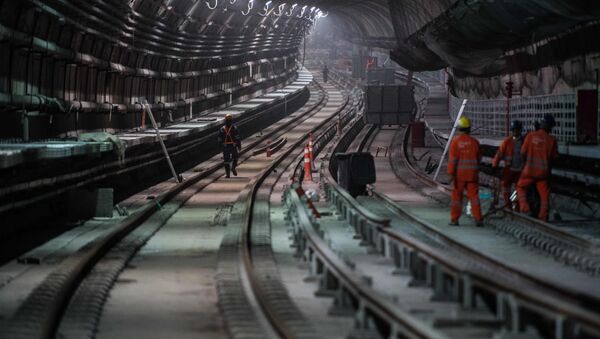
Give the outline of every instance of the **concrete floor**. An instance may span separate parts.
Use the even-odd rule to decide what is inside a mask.
[[[451,227],[447,225],[449,218],[449,208],[447,202],[439,202],[422,195],[423,191],[415,193],[413,186],[389,176],[393,171],[388,159],[376,158],[376,166],[378,181],[375,185],[376,190],[390,197],[409,212],[428,222],[438,231],[467,246],[507,265],[528,273],[545,281],[549,281],[564,288],[579,291],[584,295],[600,296],[600,277],[593,277],[556,261],[547,256],[520,245],[511,238],[498,235],[493,227],[476,228],[472,218],[463,214],[461,218],[461,227]],[[366,199],[360,201],[371,210],[379,214],[391,218],[392,226],[404,230],[407,221],[388,210],[373,200]],[[371,153],[379,145],[390,144],[393,137],[393,131],[384,130],[376,136],[371,146]],[[404,171],[402,177],[413,178],[408,171]],[[486,211],[485,200],[482,204],[482,210]],[[482,187],[481,192],[490,192]]]
[[[141,250],[128,267],[121,274],[108,299],[99,328],[98,338],[129,338],[133,337],[156,338],[170,337],[176,333],[177,338],[197,337],[206,338],[222,338],[228,335],[219,309],[215,283],[215,277],[218,261],[217,253],[226,228],[228,209],[237,199],[241,190],[272,161],[261,154],[250,158],[239,165],[237,178],[221,178],[193,196]],[[341,93],[331,91],[328,106],[285,135],[290,145],[320,121],[333,113],[342,100]],[[270,129],[281,128],[273,125]]]

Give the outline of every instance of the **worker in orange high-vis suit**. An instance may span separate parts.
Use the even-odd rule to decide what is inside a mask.
[[[517,191],[521,212],[526,213],[530,213],[530,207],[527,200],[527,188],[531,185],[535,185],[540,196],[540,208],[538,218],[548,222],[549,209],[550,189],[548,181],[551,171],[551,162],[558,157],[558,151],[556,139],[550,134],[555,124],[555,118],[550,114],[546,114],[542,122],[541,129],[530,133],[526,137],[521,150],[521,155],[525,163],[521,176],[517,184]]]
[[[237,128],[233,124],[233,117],[228,113],[225,117],[225,125],[220,130],[218,140],[223,148],[223,156],[226,178],[230,178],[230,171],[237,177],[237,172],[236,168],[238,162],[239,152],[241,149],[241,142]]]
[[[523,162],[521,156],[521,148],[523,144],[522,129],[522,123],[516,120],[511,123],[511,131],[512,135],[503,140],[492,162],[492,167],[495,169],[499,167],[501,161],[504,161],[504,168],[502,172],[500,186],[504,202],[503,207],[511,207],[511,203],[510,198],[512,190],[512,185],[517,183],[521,173],[523,165]]]
[[[450,147],[448,165],[448,173],[452,179],[453,183],[453,189],[451,197],[451,220],[449,225],[454,226],[458,226],[462,208],[463,192],[467,190],[467,195],[471,203],[472,214],[478,227],[483,227],[483,223],[478,188],[479,163],[481,158],[480,145],[476,139],[470,136],[471,124],[470,120],[466,117],[461,117],[457,123],[457,126],[459,135],[452,139]]]

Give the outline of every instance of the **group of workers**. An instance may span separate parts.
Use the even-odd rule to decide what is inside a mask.
[[[527,199],[527,190],[532,185],[536,188],[540,198],[539,219],[548,221],[549,210],[550,190],[548,179],[550,175],[552,161],[558,157],[558,151],[556,139],[551,135],[552,130],[556,123],[552,115],[546,114],[536,130],[528,133],[523,138],[523,124],[519,121],[513,121],[511,125],[512,134],[503,140],[492,162],[492,168],[497,169],[503,161],[505,166],[502,172],[500,184],[504,202],[504,208],[512,206],[511,197],[512,184],[516,184],[516,188],[518,200],[518,209],[523,213],[530,213],[531,209]],[[461,117],[457,123],[458,135],[452,139],[449,150],[448,173],[452,179],[453,187],[451,199],[451,219],[449,225],[458,226],[462,208],[462,197],[465,190],[470,201],[472,214],[477,226],[482,227],[483,223],[479,193],[478,175],[481,156],[480,143],[470,135],[471,129],[471,121],[466,117]]]

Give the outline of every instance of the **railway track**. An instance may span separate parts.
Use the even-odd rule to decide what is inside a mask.
[[[306,126],[304,137],[299,139],[280,155],[258,176],[257,180],[246,187],[236,203],[230,224],[230,231],[222,243],[220,251],[219,275],[218,282],[219,297],[225,320],[233,338],[249,337],[264,338],[274,334],[287,338],[301,337],[306,338],[316,337],[315,331],[289,297],[284,285],[281,281],[271,247],[268,198],[275,184],[288,166],[294,163],[294,159],[303,152],[308,133],[312,133],[324,139],[331,138],[336,126],[330,122],[340,113],[343,121],[356,114],[352,103],[346,102],[337,112],[314,127]]]
[[[440,232],[428,222],[402,207],[375,189],[371,198],[355,200],[339,187],[331,174],[337,168],[334,159],[322,165],[322,174],[328,199],[319,209],[336,211],[344,221],[338,230],[323,225],[336,224],[335,219],[315,219],[293,189],[286,192],[286,200],[288,204],[297,246],[321,281],[321,285],[335,296],[335,305],[346,307],[356,318],[358,326],[383,337],[395,337],[400,336],[438,338],[447,337],[512,337],[517,336],[551,338],[591,338],[600,336],[600,321],[597,295],[548,282],[485,255]],[[357,120],[333,148],[329,155],[348,149],[359,150],[371,144],[376,132],[373,128],[365,128],[361,120]],[[401,174],[404,181],[423,180],[417,172],[406,171]],[[353,229],[358,239],[351,246],[352,238],[340,230]],[[359,245],[367,246],[372,254],[366,255],[364,250],[356,250]],[[421,300],[415,302],[411,295],[421,295]],[[587,283],[595,281],[588,276]],[[379,281],[397,281],[387,284]],[[389,272],[400,274],[393,277]],[[438,313],[435,309],[447,310]]]
[[[592,276],[598,276],[600,272],[600,247],[597,242],[591,239],[578,236],[553,225],[507,209],[503,209],[489,217],[486,223],[500,233],[516,240],[523,245],[544,253],[558,261]],[[408,147],[409,128],[404,131],[400,145],[401,153],[399,157],[401,164],[396,163],[391,166],[395,168],[402,166],[409,170],[411,174],[423,183],[440,191],[449,196],[451,189],[446,185],[433,181],[431,177],[422,172],[411,162]],[[487,187],[491,186],[487,177]],[[398,158],[390,160],[394,162],[398,161]]]
[[[355,199],[339,186],[332,174],[336,172],[335,153],[348,150],[357,151],[373,149],[383,141],[393,145],[394,135],[408,139],[407,134],[365,125],[361,117],[362,101],[359,91],[350,91],[352,83],[337,81],[338,87],[345,87],[351,94],[345,97],[333,87],[317,88],[320,95],[297,113],[266,129],[263,136],[249,143],[240,160],[240,179],[221,181],[219,158],[215,158],[199,167],[200,172],[184,174],[187,179],[182,185],[165,185],[165,191],[108,232],[67,258],[50,273],[9,318],[0,321],[0,338],[84,338],[122,336],[160,335],[163,324],[146,324],[147,329],[130,328],[126,331],[110,323],[121,320],[115,310],[126,308],[130,300],[117,300],[126,294],[114,285],[141,275],[129,272],[146,267],[158,238],[169,239],[181,232],[179,242],[195,233],[207,237],[219,233],[220,245],[213,250],[214,268],[202,270],[206,275],[216,274],[214,302],[218,302],[219,321],[214,313],[203,315],[224,325],[224,330],[231,338],[317,338],[321,332],[292,298],[280,274],[281,269],[273,251],[269,199],[287,171],[293,172],[295,179],[283,194],[288,222],[297,255],[308,263],[308,274],[318,280],[318,294],[334,298],[330,313],[353,317],[356,327],[350,336],[365,338],[600,338],[599,302],[597,296],[547,282],[463,244],[387,196],[375,186],[370,188],[372,196]],[[314,154],[325,154],[319,162],[322,190],[328,201],[316,204],[321,217],[315,215],[298,183],[304,149],[309,133],[315,134]],[[192,229],[192,224],[200,222],[180,215],[188,203],[200,206],[216,194],[223,194],[210,228]],[[431,187],[406,157],[401,177],[412,182],[408,174]],[[272,159],[263,155],[266,140],[277,140],[278,149]],[[388,159],[396,154],[392,148],[390,154],[377,159],[378,164],[394,168]],[[329,142],[337,135],[338,118],[345,130],[334,143]],[[226,336],[222,331],[200,332],[212,337]],[[192,297],[185,294],[173,297],[180,304]],[[181,257],[186,265],[197,265],[199,260]],[[161,279],[169,280],[170,269],[160,270]],[[155,304],[169,310],[170,305],[158,299]],[[198,328],[182,329],[198,336]],[[406,141],[400,150],[407,156]],[[182,247],[173,245],[173,251],[182,251]],[[404,186],[404,191],[410,194],[411,186]]]
[[[217,158],[202,165],[203,169],[200,173],[191,172],[184,174],[187,180],[182,185],[175,185],[155,198],[153,202],[144,206],[127,218],[106,235],[95,240],[67,258],[43,279],[42,283],[34,289],[9,318],[0,323],[0,337],[13,338],[90,337],[96,336],[105,301],[120,273],[135,255],[137,251],[159,233],[166,222],[174,216],[185,203],[214,183],[219,181],[221,164]],[[255,178],[250,179],[247,189],[243,190],[238,201],[246,201],[244,212],[238,211],[239,203],[233,206],[230,221],[235,225],[237,216],[251,216],[250,210],[255,206],[254,201],[260,187],[259,182],[263,182],[287,154],[296,150],[298,145],[308,136],[306,128],[312,126],[309,130],[316,131],[336,116],[337,110],[326,109],[327,101],[336,106],[346,107],[350,104],[338,94],[337,102],[327,99],[328,93],[319,89],[321,98],[308,107],[304,108],[302,114],[296,114],[264,130],[262,137],[257,140],[252,140],[242,153],[240,161],[242,168],[246,162],[255,167],[252,149],[259,149],[268,140],[287,135],[289,140],[293,137],[292,147],[283,150],[281,155],[270,165],[271,159],[261,159],[266,169]],[[246,264],[248,264],[248,254],[250,250],[246,248],[242,253],[246,253]],[[252,266],[246,272],[253,273]],[[225,302],[220,300],[222,308]],[[248,232],[245,239],[251,236]]]
[[[540,251],[566,265],[593,276],[598,276],[600,272],[600,245],[595,230],[598,225],[597,219],[582,223],[575,220],[565,223],[570,226],[574,223],[581,226],[575,230],[571,227],[563,227],[536,219],[509,209],[501,209],[494,212],[489,212],[487,224],[505,236],[515,239],[519,243],[536,251]],[[391,159],[393,168],[407,168],[414,177],[424,184],[439,191],[442,195],[449,196],[451,189],[448,185],[434,181],[431,176],[418,168],[418,162],[408,149],[410,128],[399,134],[392,144],[392,150],[396,154]],[[433,115],[435,119],[439,119],[439,115],[447,114],[445,110],[441,111],[438,106],[440,100],[445,102],[446,98],[439,90],[440,84],[433,80],[425,81],[418,79],[415,83],[418,88],[425,89],[420,95],[433,100]],[[480,184],[493,191],[499,179],[482,171],[480,175]],[[445,140],[434,132],[428,132],[439,146],[441,150],[445,144]],[[397,78],[403,80],[407,76],[397,72]],[[437,92],[433,93],[427,88],[432,86],[438,88]],[[552,206],[559,211],[560,206]]]

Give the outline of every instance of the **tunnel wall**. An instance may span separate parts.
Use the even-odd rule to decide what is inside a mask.
[[[107,5],[94,5],[84,1],[76,4],[60,1],[45,1],[43,5],[34,1],[5,1],[0,4],[0,100],[0,108],[3,112],[3,122],[0,126],[0,139],[23,138],[23,118],[29,123],[29,138],[33,140],[74,135],[80,132],[102,130],[111,131],[138,127],[141,122],[141,103],[147,100],[161,117],[176,120],[187,115],[191,106],[194,113],[220,106],[231,100],[246,95],[256,87],[270,87],[276,77],[292,77],[291,71],[297,67],[298,47],[301,37],[287,34],[242,36],[192,35],[174,31],[140,15],[133,19],[128,13]]]

